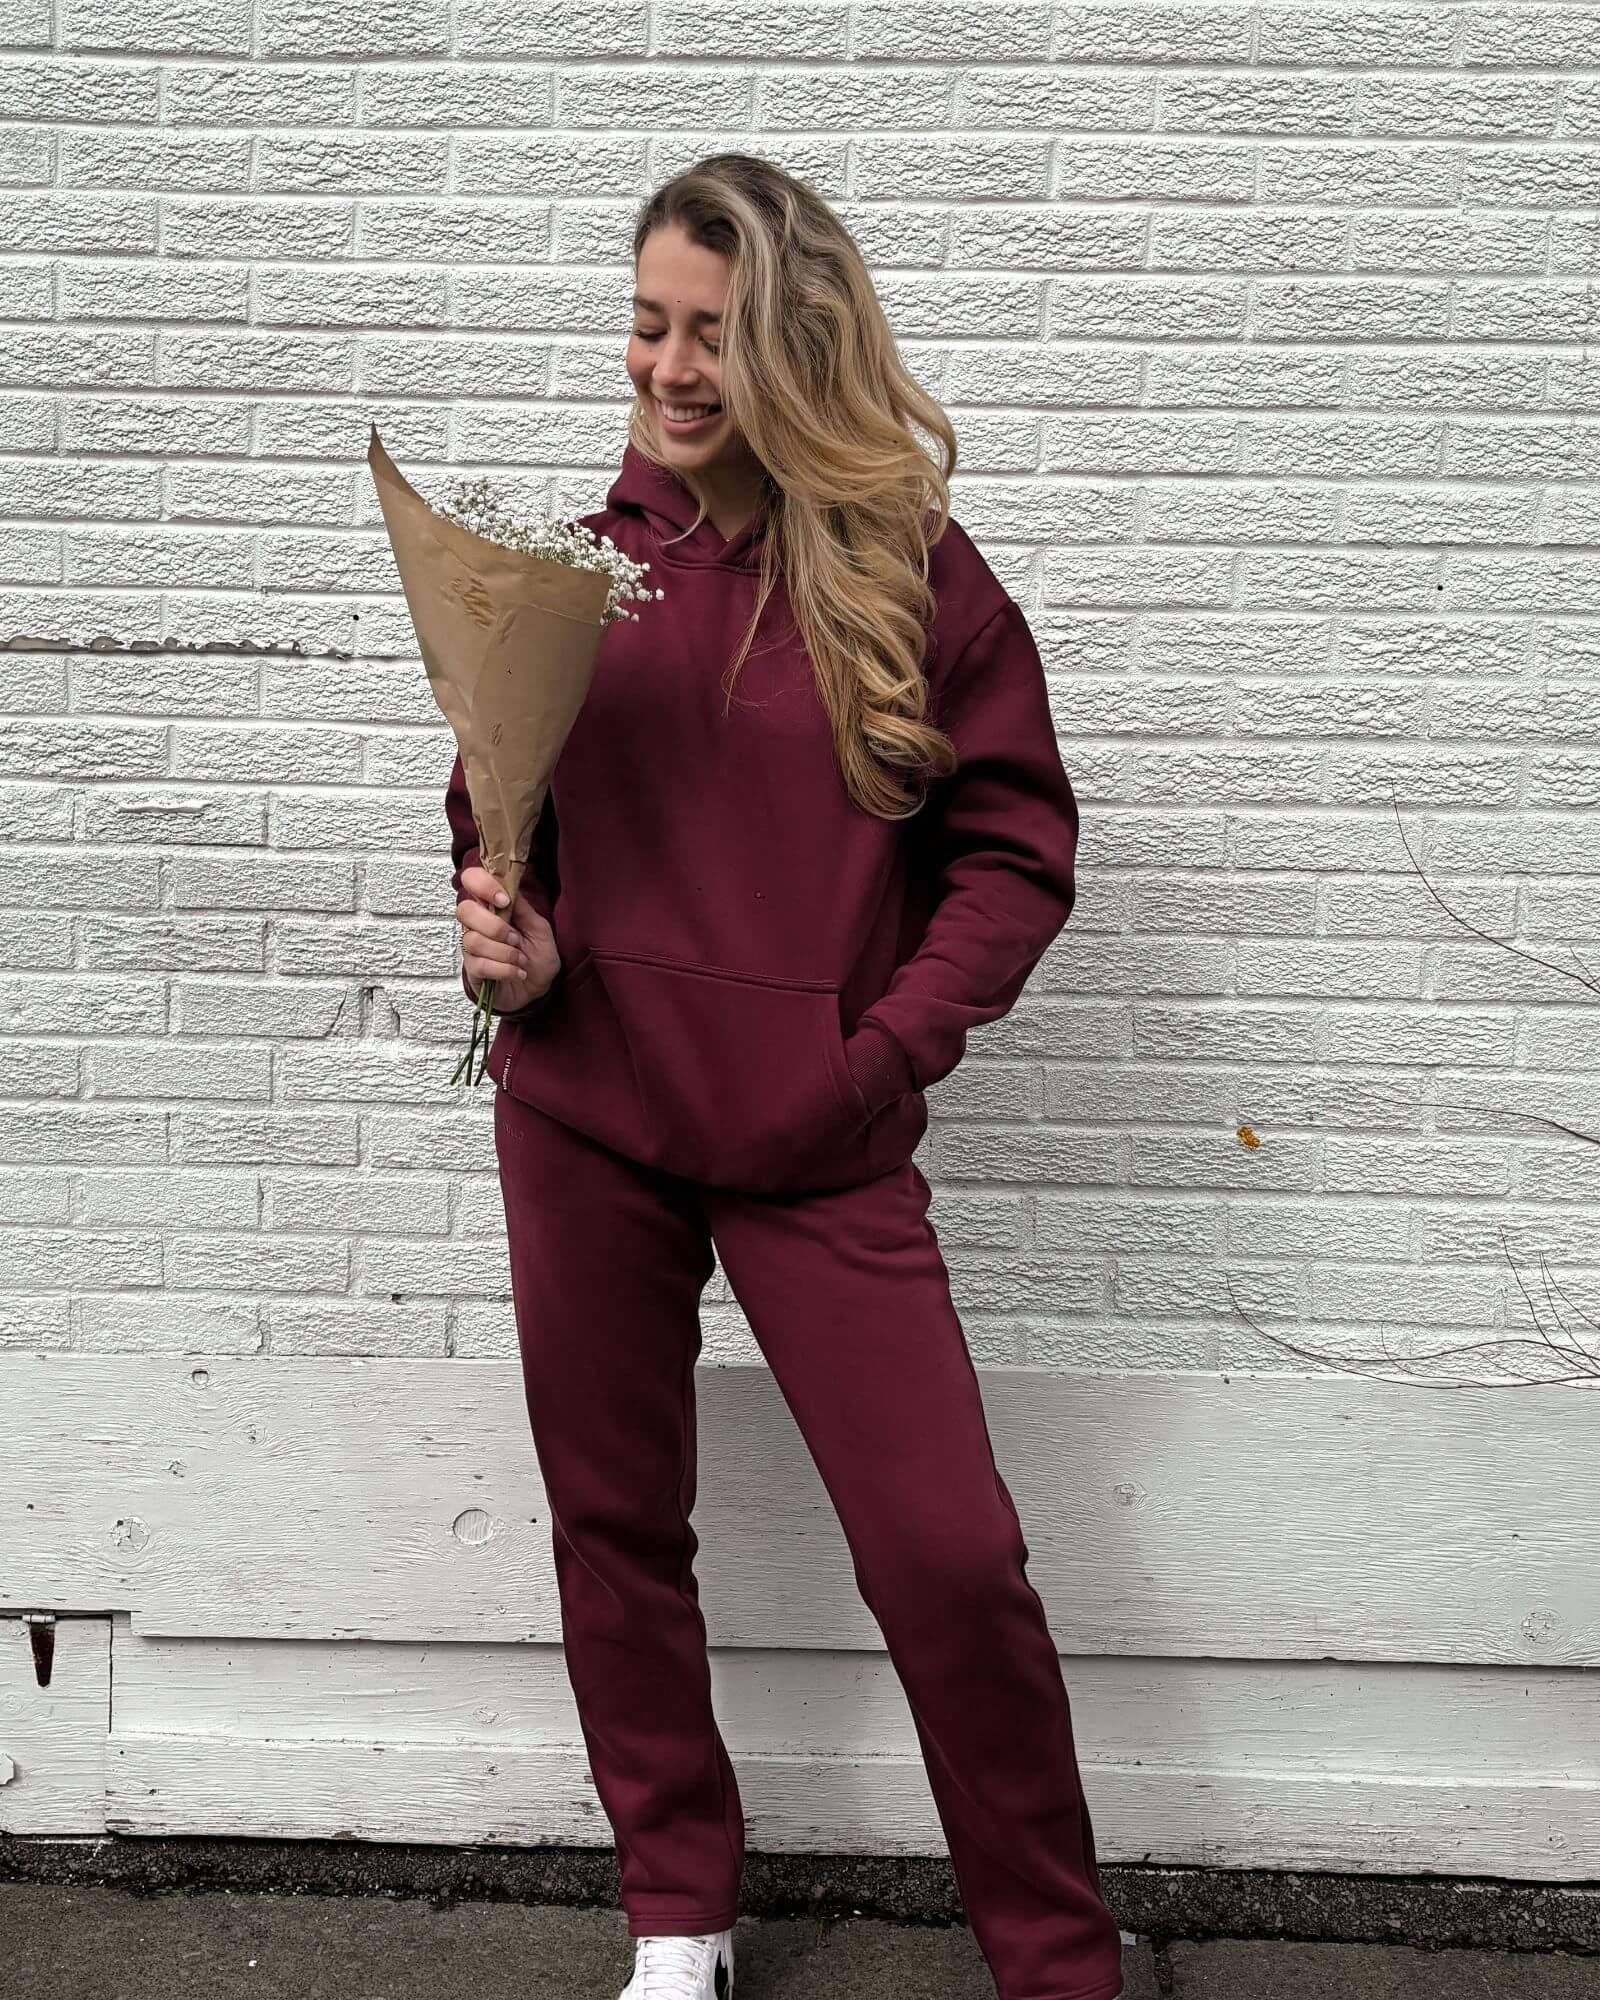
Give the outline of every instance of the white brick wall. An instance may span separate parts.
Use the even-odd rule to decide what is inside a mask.
[[[1133,1369],[1285,1364],[1229,1298],[1308,1345],[1351,1349],[1527,1330],[1497,1231],[1594,1300],[1600,1152],[1525,1113],[1600,1132],[1597,995],[1464,932],[1413,875],[1389,797],[1435,887],[1477,926],[1557,962],[1592,940],[1600,894],[1600,360],[1600,7],[1593,5],[707,5],[446,0],[0,0],[0,518],[0,906],[4,909],[0,1346],[508,1356],[513,1344],[487,1099],[446,1082],[463,1030],[441,793],[452,750],[415,661],[363,457],[370,419],[407,470],[482,469],[524,479],[535,503],[597,504],[623,442],[628,228],[643,190],[704,151],[737,144],[804,171],[856,229],[906,351],[959,427],[956,510],[1035,621],[1084,818],[1080,907],[1015,1011],[934,1094],[927,1166],[970,1340],[987,1360]],[[755,1358],[727,1295],[707,1316],[712,1354]]]

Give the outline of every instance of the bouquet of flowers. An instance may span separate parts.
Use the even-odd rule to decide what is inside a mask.
[[[643,586],[648,564],[635,562],[583,525],[541,515],[526,521],[504,506],[487,480],[455,482],[437,511],[408,483],[388,455],[373,425],[367,455],[414,630],[435,699],[455,735],[481,840],[480,860],[514,904],[552,772],[589,689],[601,633],[614,619],[637,616],[627,605],[664,596]],[[479,985],[468,1047],[450,1080],[480,1081],[471,1068],[480,1046],[486,1064],[493,1011],[493,979]]]

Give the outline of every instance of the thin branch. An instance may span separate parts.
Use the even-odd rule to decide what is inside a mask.
[[[1416,873],[1436,902],[1456,922],[1486,941],[1495,944],[1514,955],[1573,980],[1592,992],[1600,994],[1600,984],[1591,976],[1571,972],[1566,968],[1494,936],[1451,908],[1439,894],[1416,861],[1406,837],[1396,792],[1391,797],[1402,841]]]
[[[1472,1387],[1533,1388],[1600,1381],[1600,1363],[1593,1367],[1571,1375],[1510,1380],[1473,1378],[1445,1378],[1405,1375],[1376,1378],[1424,1388]],[[1293,1354],[1372,1378],[1364,1357],[1335,1354],[1305,1348],[1264,1326],[1234,1299],[1235,1309],[1252,1329]],[[1530,1346],[1546,1352],[1546,1343],[1521,1336],[1509,1336],[1502,1339],[1459,1343],[1430,1352],[1428,1359],[1483,1350]],[[1395,1359],[1384,1350],[1386,1363],[1395,1366]],[[1231,1276],[1227,1278],[1231,1298],[1233,1295]]]
[[[1507,1243],[1505,1227],[1499,1226],[1500,1245],[1538,1337],[1515,1335],[1458,1343],[1428,1352],[1427,1361],[1488,1350],[1502,1353],[1525,1346],[1537,1350],[1542,1358],[1580,1364],[1576,1373],[1509,1380],[1455,1379],[1407,1374],[1373,1377],[1368,1357],[1327,1353],[1305,1348],[1268,1328],[1241,1306],[1228,1273],[1224,1277],[1236,1311],[1253,1330],[1290,1354],[1362,1376],[1424,1388],[1474,1387],[1531,1388],[1576,1384],[1600,1386],[1600,1353],[1591,1353],[1569,1322],[1569,1314],[1600,1335],[1600,1320],[1565,1293],[1542,1250],[1535,1259],[1543,1308],[1521,1273]],[[1396,792],[1390,792],[1402,843],[1413,869],[1439,907],[1458,924],[1476,936],[1528,962],[1576,981],[1590,992],[1600,995],[1600,983],[1571,944],[1565,947],[1581,970],[1575,972],[1490,934],[1449,906],[1427,878],[1407,839]],[[1586,1144],[1600,1144],[1600,1136],[1546,1115],[1514,1108],[1435,1098],[1422,1101],[1420,1109],[1461,1108],[1491,1116],[1527,1119]],[[1385,1365],[1394,1365],[1385,1330],[1379,1331]]]

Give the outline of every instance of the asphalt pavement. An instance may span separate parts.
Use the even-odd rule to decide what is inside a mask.
[[[615,2000],[632,1964],[632,1946],[620,1911],[480,1900],[219,1890],[151,1892],[120,1887],[0,1880],[0,1994],[7,2000],[455,2000]],[[1168,1939],[1157,1948],[1138,1938],[1125,1945],[1125,2000],[1506,2000],[1600,2000],[1600,1955],[1286,1942]],[[993,2000],[993,1984],[965,1925],[904,1924],[869,1918],[745,1918],[736,1930],[736,2000]]]

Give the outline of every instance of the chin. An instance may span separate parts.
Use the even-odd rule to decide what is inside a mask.
[[[726,428],[720,427],[701,438],[685,439],[675,437],[663,427],[657,426],[657,436],[660,443],[667,451],[685,455],[703,455],[725,449],[729,440],[729,433]]]

